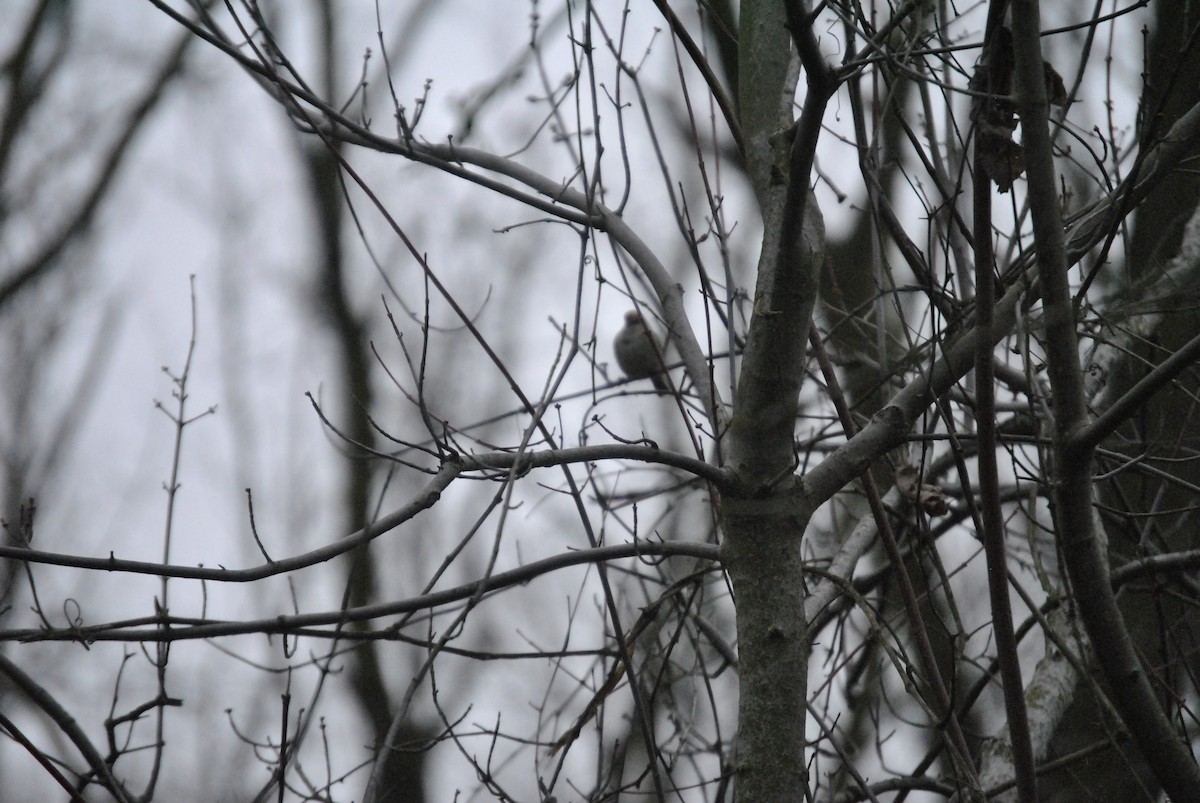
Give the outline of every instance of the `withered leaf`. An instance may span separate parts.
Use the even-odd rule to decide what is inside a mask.
[[[981,126],[976,136],[976,148],[980,163],[987,176],[994,182],[1001,193],[1007,193],[1011,188],[1014,181],[1023,173],[1024,167],[1023,149],[1006,134],[987,126]]]
[[[1052,66],[1047,62],[1043,61],[1046,91],[1048,99],[1050,104],[1061,107],[1065,107],[1067,103],[1068,98],[1064,83],[1062,78]]]

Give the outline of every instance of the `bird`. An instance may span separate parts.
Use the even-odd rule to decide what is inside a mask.
[[[663,362],[663,349],[658,339],[650,330],[638,311],[630,310],[624,315],[625,325],[614,338],[613,349],[618,366],[629,379],[649,378],[659,392],[669,392],[670,388],[665,378],[665,370]]]

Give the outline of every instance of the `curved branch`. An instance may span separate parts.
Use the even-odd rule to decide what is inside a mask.
[[[299,629],[325,625],[335,626],[424,610],[457,602],[525,583],[558,569],[635,557],[689,557],[716,562],[720,561],[719,547],[713,544],[683,541],[651,542],[641,541],[562,553],[466,584],[397,601],[342,609],[337,611],[274,617],[269,619],[229,622],[169,618],[165,621],[173,627],[126,631],[127,624],[108,624],[62,630],[18,630],[0,631],[0,641],[85,641],[156,642],[199,639],[246,634],[290,634]],[[145,622],[164,622],[163,617],[155,617]]]
[[[730,472],[681,453],[663,450],[651,441],[650,445],[626,444],[607,444],[539,451],[515,452],[499,452],[461,456],[463,470],[496,469],[509,469],[515,466],[520,473],[533,468],[541,468],[566,464],[615,459],[624,459],[669,466],[685,470],[720,487],[730,482]]]
[[[117,559],[111,552],[109,558],[90,558],[11,547],[0,547],[0,557],[29,562],[111,572],[119,572],[208,581],[241,583],[254,581],[289,572],[324,562],[353,550],[359,546],[397,527],[435,504],[440,498],[441,493],[462,471],[462,464],[448,460],[424,489],[411,502],[360,530],[323,547],[289,558],[242,570],[180,565]]]
[[[464,471],[517,468],[521,472],[531,469],[610,459],[624,459],[670,466],[685,470],[720,487],[729,483],[729,472],[685,455],[660,449],[656,445],[612,444],[532,452],[514,453],[502,452],[462,456],[444,463],[430,482],[407,504],[361,529],[325,546],[288,558],[245,569],[192,566],[119,559],[111,554],[106,558],[95,558],[14,547],[0,546],[0,557],[29,563],[55,565],[109,572],[117,572],[228,583],[247,583],[294,571],[331,560],[398,527],[438,502],[442,492]]]

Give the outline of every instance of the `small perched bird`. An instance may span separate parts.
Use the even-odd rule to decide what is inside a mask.
[[[662,392],[669,392],[670,388],[664,377],[663,351],[662,347],[641,316],[636,310],[630,310],[625,315],[625,325],[614,338],[613,348],[617,363],[625,375],[631,379],[650,378],[656,389]]]

